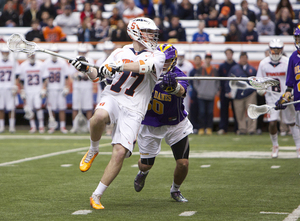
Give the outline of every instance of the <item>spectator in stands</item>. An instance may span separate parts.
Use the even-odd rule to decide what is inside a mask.
[[[197,92],[197,98],[199,115],[198,116],[199,124],[199,128],[198,134],[203,136],[205,132],[208,135],[212,135],[213,123],[213,119],[214,101],[216,94],[219,92],[220,82],[216,80],[194,80],[193,86]],[[210,52],[206,52],[205,57],[205,61],[201,73],[197,72],[195,76],[200,76],[213,77],[218,76],[218,72],[216,68],[211,65],[212,56]]]
[[[14,27],[19,26],[19,16],[17,12],[13,9],[13,2],[12,0],[8,0],[6,4],[7,7],[3,11],[0,17],[0,26],[10,27]]]
[[[85,17],[83,21],[81,26],[79,26],[78,33],[77,32],[78,40],[78,41],[83,43],[86,42],[94,41],[96,40],[95,35],[95,30],[92,25],[91,19],[88,15],[87,17]]]
[[[129,20],[130,20],[137,17],[143,17],[144,15],[144,11],[140,8],[135,5],[134,0],[128,0],[128,7],[123,13],[123,19],[126,24],[128,24]]]
[[[93,9],[93,6],[97,6],[94,8],[97,8],[97,10],[101,10],[102,12],[106,10],[105,9],[104,5],[105,1],[101,0],[92,0],[91,2],[91,6]]]
[[[100,26],[103,19],[102,12],[100,9],[98,9],[95,14],[93,21],[92,19],[92,24],[95,29]]]
[[[0,1],[0,11],[3,11],[4,10],[5,2],[6,1]]]
[[[238,89],[235,95],[232,94],[228,82],[226,85],[226,96],[233,99],[234,105],[234,109],[236,117],[238,124],[238,128],[237,135],[245,135],[248,131],[248,134],[253,135],[256,130],[256,124],[257,124],[256,120],[247,119],[246,114],[247,109],[250,104],[257,104],[256,95],[257,94],[255,89],[251,89],[243,90]],[[240,60],[238,64],[234,65],[229,71],[228,76],[247,77],[256,76],[256,69],[252,66],[248,64],[248,56],[246,52],[241,52],[240,56]]]
[[[38,9],[37,1],[35,0],[31,0],[30,3],[30,8],[26,10],[25,10],[22,20],[23,18],[23,26],[27,27],[31,26],[31,22],[34,20],[35,20],[39,17],[38,14],[39,7]]]
[[[247,29],[242,35],[241,41],[244,42],[258,42],[258,33],[254,30],[255,24],[254,22],[250,21],[247,24]]]
[[[219,26],[218,11],[216,9],[212,8],[210,12],[208,17],[205,20],[205,26],[211,28],[218,28]]]
[[[281,7],[281,15],[275,26],[275,34],[278,35],[293,35],[294,25],[293,21],[292,20],[289,16],[289,11],[287,7],[283,7],[282,9]]]
[[[158,10],[159,12],[159,16],[163,22],[166,21],[166,22],[170,22],[172,16],[176,16],[178,13],[172,1],[173,0],[161,0],[159,4]]]
[[[49,24],[47,24],[48,19],[50,16],[49,12],[47,11],[43,11],[41,15],[40,26],[41,29]]]
[[[289,12],[289,16],[291,19],[295,19],[295,15],[292,5],[289,0],[280,0],[280,1],[277,5],[275,12],[275,17],[277,22],[280,19],[281,15],[281,9],[283,8],[287,8]]]
[[[255,14],[257,19],[258,19],[258,17],[261,11],[262,5],[263,0],[256,0],[256,4],[254,6],[253,10]]]
[[[205,27],[205,22],[202,20],[200,20],[198,24],[198,32],[193,35],[192,43],[193,42],[209,42],[209,35],[203,31]]]
[[[117,26],[118,20],[122,19],[123,18],[119,15],[119,11],[117,7],[114,7],[112,10],[112,14],[110,18],[109,17],[109,22],[110,26]]]
[[[155,15],[155,10],[153,5],[153,1],[151,0],[140,0],[139,3],[140,4],[137,4],[138,7],[143,10],[144,14],[145,17],[149,17],[149,18],[153,19],[153,18]]]
[[[229,106],[230,104],[234,114],[234,110],[233,101],[233,100],[225,96],[225,89],[226,81],[220,81],[220,115],[219,130],[217,134],[222,135],[228,132],[229,114]],[[226,59],[219,67],[218,73],[220,77],[227,77],[230,70],[233,66],[237,64],[233,59],[233,49],[229,48],[225,50]],[[236,124],[235,113],[234,115],[235,123],[235,132],[237,129],[237,122]]]
[[[101,24],[99,27],[95,27],[95,37],[97,41],[107,41],[109,40],[110,32],[109,22],[108,19],[104,19],[106,18],[102,19]]]
[[[82,23],[85,17],[90,17],[92,22],[93,19],[94,17],[93,11],[92,13],[91,3],[87,1],[84,3],[84,7],[83,10],[80,15],[80,19],[81,23]]]
[[[247,28],[247,24],[249,20],[247,17],[248,16],[243,15],[242,10],[236,10],[235,15],[231,16],[228,20],[227,25],[228,30],[229,28],[231,24],[231,23],[235,24],[241,33],[243,33],[245,32]]]
[[[44,0],[44,3],[40,6],[39,11],[39,16],[38,18],[41,22],[41,14],[45,11],[47,11],[49,14],[50,15],[54,17],[54,19],[57,15],[56,8],[52,3],[51,0]]]
[[[212,8],[215,8],[215,3],[210,0],[202,0],[202,1],[198,3],[197,8],[197,18],[200,20],[204,20],[208,17],[209,13]]]
[[[194,5],[188,0],[182,0],[182,1],[178,6],[178,15],[180,19],[185,20],[193,20],[194,18]]]
[[[263,11],[266,11],[268,16],[269,16],[270,20],[274,22],[275,22],[275,13],[270,10],[267,2],[262,2],[261,5],[261,9],[260,13],[257,17],[257,18],[260,22],[261,14],[262,16],[265,12]]]
[[[256,16],[254,12],[255,11],[253,11],[248,8],[248,4],[247,0],[243,0],[241,3],[241,6],[243,15],[247,16],[250,22],[251,21],[255,23],[256,21]]]
[[[179,17],[178,16],[174,16],[171,18],[170,27],[166,29],[164,35],[164,39],[167,41],[186,41],[186,35],[185,28],[182,27],[180,23]]]
[[[125,22],[121,19],[118,21],[117,28],[112,31],[111,36],[111,41],[115,42],[119,42],[130,41],[129,36],[128,38],[127,30]]]
[[[120,17],[122,18],[123,14],[124,11],[126,11],[124,10],[128,8],[128,0],[121,0],[117,2],[115,7],[118,9]]]
[[[55,5],[56,9],[56,13],[58,14],[62,14],[64,10],[64,8],[66,5],[70,5],[72,6],[72,10],[75,10],[75,1],[73,0],[58,0],[56,4]]]
[[[228,34],[223,35],[225,36],[225,42],[237,42],[241,41],[241,35],[242,35],[238,28],[237,29],[237,25],[235,23],[231,23],[230,25]]]
[[[219,18],[225,18],[226,20],[230,17],[234,15],[235,15],[235,5],[229,0],[224,0],[224,2],[219,5]],[[224,13],[225,12],[227,13]]]
[[[21,1],[17,0],[12,0],[13,4],[13,8],[18,15],[20,19],[20,16],[22,16],[24,12],[24,8]],[[0,11],[6,10],[7,8],[7,2],[4,6],[3,10],[0,9]],[[4,3],[6,2],[4,1],[0,1]],[[1,6],[1,2],[0,4]]]
[[[223,27],[227,27],[228,18],[230,17],[230,8],[228,6],[224,6],[218,15],[219,24]]]
[[[72,8],[71,5],[68,5],[64,7],[64,12],[56,17],[53,23],[61,27],[64,33],[68,35],[74,35],[77,31],[77,27],[79,26],[80,22],[79,16],[76,14],[72,12]]]
[[[45,41],[50,42],[65,42],[66,40],[66,35],[63,31],[61,27],[57,26],[54,26],[53,23],[54,18],[51,15],[48,19],[48,23],[47,21],[48,26],[44,27],[43,30],[43,34]]]
[[[256,26],[258,34],[261,35],[274,35],[275,33],[275,25],[273,21],[271,21],[267,13],[261,15],[260,20],[257,24]],[[263,10],[263,13],[267,11]]]
[[[34,20],[33,22],[32,20],[31,27],[32,29],[28,32],[25,34],[25,39],[29,41],[39,42],[43,42],[45,41],[42,30],[40,28],[39,22],[38,20]]]
[[[162,22],[160,17],[159,16],[155,16],[153,20],[156,25],[159,29],[159,38],[158,36],[159,40],[157,41],[164,41],[164,33],[166,28],[164,27],[163,22]]]

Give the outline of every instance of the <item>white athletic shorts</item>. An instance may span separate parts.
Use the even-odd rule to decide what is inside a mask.
[[[109,95],[101,96],[100,102],[95,109],[105,109],[109,114],[110,120],[110,124],[115,124],[112,133],[112,145],[116,144],[120,144],[130,151],[128,152],[126,158],[130,156],[134,148],[136,142],[137,136],[143,117],[142,115],[136,112],[118,104],[118,103],[113,97]]]
[[[42,98],[41,98],[39,93],[26,93],[26,104],[29,108],[33,110],[34,109],[41,109],[42,105]]]
[[[74,88],[73,90],[72,103],[72,109],[75,110],[79,110],[80,108],[84,111],[91,110],[93,109],[93,89],[91,88],[82,89],[78,88]]]
[[[141,158],[151,158],[156,157],[159,153],[161,149],[161,142],[164,137],[166,142],[170,146],[174,145],[185,137],[193,132],[193,127],[187,117],[177,125],[167,125],[159,127],[155,127],[146,125],[141,125],[141,127],[138,136],[138,143],[140,155]]]
[[[286,109],[282,110],[275,110],[272,108],[270,112],[267,115],[268,122],[272,121],[276,121],[280,119],[280,111],[281,113],[281,119],[283,123],[287,124],[291,124],[295,123],[295,113],[296,115],[295,109],[293,105],[288,105]]]
[[[10,110],[14,109],[15,101],[14,97],[13,97],[11,89],[7,88],[4,88],[0,89],[0,110],[4,110],[4,109],[8,111],[12,111]]]
[[[61,89],[52,89],[54,90],[49,90],[47,100],[48,104],[50,105],[50,109],[53,110],[65,110],[67,106],[66,103],[66,97],[63,96],[62,91]]]
[[[296,111],[296,118],[295,123],[299,128],[300,126],[300,111]]]

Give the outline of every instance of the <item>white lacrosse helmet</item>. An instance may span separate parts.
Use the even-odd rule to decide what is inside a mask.
[[[53,43],[50,47],[50,50],[55,52],[59,52],[59,49],[57,44]]]
[[[79,44],[77,49],[78,53],[87,53],[88,51],[88,45],[85,43],[81,43]]]
[[[6,44],[2,44],[4,45],[1,45],[1,48],[2,58],[5,62],[6,61],[9,59],[9,54],[10,50],[8,48]]]
[[[155,50],[157,46],[158,38],[159,32],[158,34],[159,28],[155,25],[154,21],[148,18],[144,17],[137,17],[137,18],[130,20],[127,27],[127,32],[131,39],[137,41],[143,45],[147,48],[151,50]]]
[[[280,39],[273,39],[269,44],[270,53],[269,55],[272,61],[274,62],[278,62],[281,58],[282,57],[284,44],[283,43]]]
[[[103,48],[105,50],[113,50],[115,46],[115,44],[111,41],[106,41],[102,44],[104,45]]]

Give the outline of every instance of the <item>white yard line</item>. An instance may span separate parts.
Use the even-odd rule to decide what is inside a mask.
[[[83,135],[76,136],[60,135],[62,136],[56,135],[0,135],[0,140],[3,139],[42,139],[46,140],[61,139],[70,139],[75,140],[88,139],[91,137],[89,136],[81,136]],[[102,136],[101,139],[111,139],[111,137],[109,136]]]
[[[289,214],[291,213],[281,212],[269,212],[261,211],[260,214],[270,214],[281,215],[284,214],[282,215]]]
[[[300,216],[300,204],[295,210],[286,217],[283,221],[294,221],[298,220],[298,219]]]

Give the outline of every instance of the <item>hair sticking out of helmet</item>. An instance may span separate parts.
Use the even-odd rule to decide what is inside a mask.
[[[300,54],[300,25],[298,25],[295,30],[294,33],[295,46],[299,54]]]
[[[158,38],[158,34],[159,28],[155,25],[154,21],[148,18],[142,17],[137,17],[137,18],[130,20],[127,26],[127,32],[131,39],[137,41],[143,45],[148,49],[151,50],[155,50],[157,46]]]
[[[163,74],[167,73],[168,71],[172,71],[172,70],[175,66],[177,62],[177,50],[173,45],[169,44],[160,44],[157,48],[157,50],[162,51],[165,55],[166,58],[165,63],[163,69]]]
[[[269,44],[270,53],[269,55],[272,61],[277,63],[281,58],[282,57],[284,44],[283,43],[280,39],[273,39]]]

